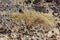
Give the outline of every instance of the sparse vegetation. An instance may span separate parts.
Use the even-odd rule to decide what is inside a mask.
[[[26,0],[13,0],[16,5],[17,2],[22,3]]]
[[[19,1],[17,2],[23,2],[25,0],[14,0],[15,2]]]
[[[0,0],[0,40],[60,40],[60,0]]]

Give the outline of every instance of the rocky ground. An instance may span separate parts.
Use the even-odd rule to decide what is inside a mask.
[[[60,40],[60,0],[30,0],[32,1],[28,0],[0,0],[0,40]]]

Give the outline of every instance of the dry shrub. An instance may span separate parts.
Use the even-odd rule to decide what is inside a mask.
[[[24,0],[12,0],[15,2],[22,2],[26,0]]]
[[[54,17],[50,14],[39,14],[41,13],[30,11],[32,12],[29,11],[27,12],[22,13],[24,14],[20,13],[16,12],[18,13],[12,13],[10,16],[12,22],[17,23],[15,24],[22,22],[20,21],[24,21],[27,25],[33,26],[31,25],[37,25],[38,24],[43,25],[47,27],[54,26],[55,25],[55,21]]]
[[[14,4],[19,3],[24,4],[22,3],[26,0],[12,0]]]

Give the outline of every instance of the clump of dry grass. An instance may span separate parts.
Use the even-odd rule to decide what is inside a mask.
[[[21,2],[21,3],[25,1],[26,0],[12,0],[15,2],[13,3],[20,2]]]
[[[54,17],[50,14],[41,14],[37,12],[31,12],[27,11],[29,12],[24,12],[23,14],[21,13],[20,13],[16,12],[18,13],[13,13],[9,16],[12,16],[10,17],[12,22],[17,23],[21,23],[19,22],[24,21],[26,24],[31,25],[37,25],[38,24],[43,25],[48,27],[49,26],[54,26],[55,22],[55,21]]]

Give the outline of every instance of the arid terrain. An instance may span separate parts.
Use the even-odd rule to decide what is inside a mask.
[[[60,0],[0,0],[0,40],[60,40]]]

